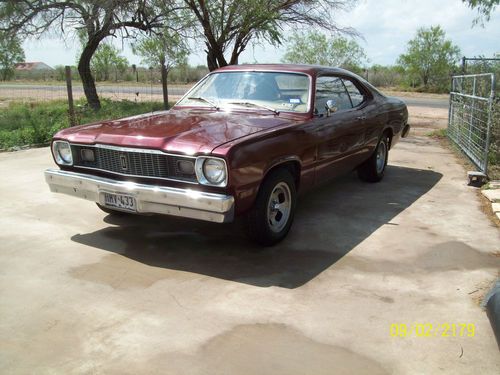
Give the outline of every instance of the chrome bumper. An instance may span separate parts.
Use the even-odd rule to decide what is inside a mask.
[[[65,194],[96,202],[104,206],[104,192],[130,195],[136,197],[137,213],[154,213],[184,217],[220,223],[232,221],[234,216],[234,198],[228,195],[202,192],[191,190],[121,181],[79,173],[63,171],[56,169],[47,169],[45,173],[45,178],[52,192]]]

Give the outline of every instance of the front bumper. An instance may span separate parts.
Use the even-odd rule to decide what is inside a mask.
[[[228,195],[202,192],[192,190],[143,184],[126,181],[120,181],[86,174],[64,171],[56,169],[47,169],[45,173],[45,178],[52,192],[65,194],[96,202],[104,206],[104,192],[132,195],[136,198],[137,213],[153,213],[178,216],[220,223],[233,221],[234,215],[234,198]]]

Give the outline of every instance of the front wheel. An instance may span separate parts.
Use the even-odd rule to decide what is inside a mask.
[[[246,217],[246,229],[249,236],[252,240],[263,246],[271,246],[279,242],[285,238],[291,227],[293,221],[296,203],[296,189],[294,179],[288,170],[284,169],[278,169],[267,176],[262,184],[253,207]]]
[[[369,182],[377,182],[381,181],[384,175],[388,159],[389,142],[389,138],[385,135],[383,135],[379,142],[375,151],[369,159],[359,166],[357,170],[359,178],[364,181]]]

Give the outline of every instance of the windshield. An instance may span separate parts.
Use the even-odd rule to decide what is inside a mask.
[[[178,106],[198,106],[224,108],[242,107],[266,110],[274,112],[294,112],[303,113],[308,111],[309,91],[309,77],[303,74],[275,72],[222,72],[209,75],[196,87],[177,103]]]

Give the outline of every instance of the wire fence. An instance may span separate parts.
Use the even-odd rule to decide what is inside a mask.
[[[68,93],[66,85],[55,84],[53,85],[34,83],[0,83],[0,101],[6,105],[10,102],[32,102],[61,100],[66,101],[68,98]],[[162,86],[156,83],[152,84],[139,84],[135,85],[119,83],[98,83],[96,86],[99,97],[117,101],[126,100],[137,102],[158,102],[163,100],[163,95]],[[169,97],[169,101],[176,101],[189,89],[190,85],[169,85],[168,89]],[[85,98],[84,92],[82,86],[73,82],[72,91],[74,100],[79,100]]]
[[[96,86],[97,92],[101,102],[101,111],[95,111],[88,105],[81,82],[72,75],[71,69],[68,65],[65,69],[66,82],[56,81],[45,82],[35,81],[20,81],[0,83],[0,150],[7,150],[26,146],[47,144],[56,132],[67,127],[113,118],[123,118],[166,108],[185,94],[192,84],[184,84],[168,85],[168,103],[164,95],[164,85],[159,82],[153,71],[150,71],[151,82],[98,82]]]
[[[493,119],[493,112],[495,100],[495,75],[491,73],[480,74],[453,76],[450,97],[448,135],[469,158],[476,165],[480,172],[487,174],[490,155],[490,147]]]
[[[498,76],[500,69],[500,58],[498,57],[491,58],[483,57],[465,57],[465,55],[462,59],[462,74],[465,75],[470,74],[493,73]]]

